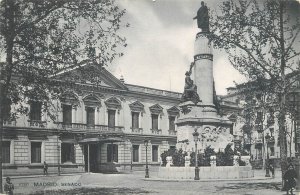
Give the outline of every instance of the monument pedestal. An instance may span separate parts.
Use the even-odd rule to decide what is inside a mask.
[[[211,146],[216,152],[224,149],[229,143],[233,143],[233,137],[230,133],[230,129],[232,128],[232,122],[228,119],[224,117],[221,117],[218,115],[214,105],[204,105],[200,103],[196,105],[192,102],[185,102],[179,105],[181,109],[183,114],[178,118],[177,125],[177,149],[181,148],[185,151],[194,151],[195,147],[194,139],[192,135],[196,128],[199,134],[198,149],[203,152],[206,147]]]

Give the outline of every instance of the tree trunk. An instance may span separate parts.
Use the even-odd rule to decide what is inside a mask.
[[[283,177],[287,169],[287,146],[286,131],[285,126],[286,110],[285,105],[286,107],[286,79],[285,70],[286,66],[285,57],[285,49],[284,28],[283,26],[284,22],[283,18],[284,10],[284,1],[282,0],[280,2],[280,13],[279,11],[280,17],[280,39],[281,59],[281,64],[280,68],[281,74],[281,83],[279,95],[279,116],[278,120],[279,128],[280,150],[281,169],[282,175],[282,184],[283,182]]]
[[[280,111],[278,123],[279,123],[279,132],[280,150],[280,156],[281,166],[282,178],[287,169],[287,146],[286,142],[287,142],[286,138],[285,121],[285,110],[283,102],[285,100],[281,100],[280,105]],[[281,99],[285,99],[285,94],[283,94],[283,98]]]

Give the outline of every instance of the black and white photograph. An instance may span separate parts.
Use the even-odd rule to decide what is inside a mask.
[[[300,195],[300,0],[0,0],[0,195],[74,195],[154,194],[171,195]]]

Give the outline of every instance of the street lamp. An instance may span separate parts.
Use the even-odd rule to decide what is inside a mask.
[[[199,133],[198,133],[196,128],[193,134],[192,134],[194,139],[195,145],[195,175],[194,180],[199,180],[199,174],[198,161],[197,157],[198,157],[197,145]]]
[[[145,139],[144,144],[146,148],[146,165],[145,174],[145,178],[149,178],[149,174],[148,161],[148,153],[147,155],[148,151],[148,145],[149,141],[147,139],[146,141]]]
[[[267,146],[267,150],[266,148],[267,152],[266,167],[266,172],[265,177],[270,177],[269,170],[269,157],[268,148],[268,144],[270,140],[271,137],[268,132],[265,137]]]

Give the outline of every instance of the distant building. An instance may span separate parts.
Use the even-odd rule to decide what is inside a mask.
[[[227,95],[221,97],[221,106],[230,112],[226,114],[233,113],[228,117],[234,122],[233,132],[235,139],[235,147],[239,146],[241,150],[251,155],[251,157],[253,164],[256,168],[262,168],[264,162],[267,157],[279,165],[280,152],[279,133],[279,128],[276,113],[271,113],[263,109],[259,104],[259,94],[253,99],[247,100],[244,93],[242,92],[243,85],[238,85],[240,86],[227,88]],[[291,93],[287,95],[287,104],[293,108],[296,112],[286,116],[286,126],[287,134],[286,132],[287,144],[287,156],[293,158],[299,154],[300,136],[300,119],[299,115],[300,105],[300,98],[299,83],[295,82],[294,87]],[[254,105],[257,109],[252,110],[256,110],[255,113],[247,113],[247,109],[244,108],[247,101],[251,101],[255,102]],[[253,94],[257,93],[254,90]]]

